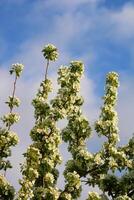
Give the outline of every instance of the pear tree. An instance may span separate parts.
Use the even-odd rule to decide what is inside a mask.
[[[14,187],[10,185],[6,179],[6,170],[11,167],[11,163],[6,158],[11,155],[11,146],[15,146],[18,142],[18,138],[16,134],[10,130],[12,125],[18,121],[19,117],[13,110],[14,106],[19,106],[19,100],[15,95],[16,82],[21,73],[23,68],[23,64],[13,64],[10,73],[15,74],[15,78],[13,92],[6,103],[9,108],[9,114],[4,115],[1,119],[5,127],[0,128],[0,170],[4,172],[0,176],[0,199],[5,200],[71,200],[80,199],[84,185],[89,185],[89,193],[86,200],[134,200],[134,135],[129,141],[127,145],[119,146],[119,138],[118,117],[116,107],[119,83],[119,75],[115,72],[109,72],[106,77],[105,94],[103,98],[103,105],[100,110],[100,115],[98,120],[94,124],[93,128],[89,121],[83,114],[82,107],[84,100],[80,93],[80,85],[84,72],[84,65],[82,61],[75,60],[70,62],[69,66],[60,66],[57,73],[58,77],[57,81],[59,86],[56,96],[49,101],[49,96],[53,88],[51,79],[49,79],[49,70],[51,63],[57,60],[59,56],[57,48],[53,44],[49,44],[44,47],[42,51],[46,64],[44,76],[36,95],[32,102],[34,109],[34,115],[35,121],[34,125],[29,133],[32,141],[24,154],[24,161],[21,165],[21,169],[22,177],[19,181],[20,185],[20,189],[15,193]],[[65,180],[64,189],[58,188],[57,181],[60,173],[57,168],[62,162],[62,156],[59,150],[59,146],[63,142],[67,144],[71,157],[66,163],[63,175]],[[91,153],[86,145],[92,134],[94,128],[99,137],[106,138],[101,148],[98,152]],[[58,121],[67,119],[67,125],[62,129],[58,127]],[[96,193],[96,186],[100,192]]]

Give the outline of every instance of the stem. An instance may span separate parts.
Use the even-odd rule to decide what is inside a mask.
[[[47,78],[48,69],[49,65],[49,59],[47,59],[47,62],[45,75],[45,81]]]
[[[13,88],[12,97],[12,102],[13,100],[15,95],[16,85],[17,80],[17,76],[15,76],[15,79],[13,84]],[[12,113],[13,107],[12,105],[10,108],[10,111],[8,112]],[[7,130],[9,131],[11,126],[9,123]],[[4,175],[6,178],[6,171],[5,169]]]
[[[13,86],[12,99],[14,99],[16,87],[17,77],[16,75],[15,78]],[[13,107],[14,106],[10,107],[10,113],[12,113]]]
[[[17,76],[15,76],[15,78],[13,86],[12,98],[12,102],[13,100],[15,95],[16,85],[17,80]],[[10,113],[12,113],[13,107],[12,105],[10,108]],[[10,129],[11,125],[8,126],[8,132]]]
[[[4,177],[6,177],[6,169],[4,172]]]

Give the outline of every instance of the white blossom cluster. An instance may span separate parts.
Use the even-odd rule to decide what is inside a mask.
[[[0,199],[2,200],[6,199],[4,200],[9,199],[13,199],[14,197],[14,192],[15,194],[13,186],[11,186],[9,182],[7,180],[4,175],[0,174]]]
[[[87,200],[102,200],[102,199],[97,192],[89,192]]]
[[[35,99],[32,102],[35,109],[35,120],[36,118],[35,124],[30,133],[31,139],[32,137],[33,142],[32,146],[37,149],[38,149],[39,153],[38,158],[39,162],[36,161],[37,165],[35,166],[34,162],[35,158],[26,153],[25,155],[26,161],[22,168],[23,179],[21,181],[21,188],[18,194],[17,199],[21,200],[26,196],[32,199],[38,199],[42,197],[46,199],[58,199],[60,192],[55,186],[58,176],[58,170],[56,169],[56,165],[61,163],[61,158],[58,147],[61,142],[61,135],[60,131],[56,126],[57,121],[61,118],[64,118],[65,116],[60,114],[62,109],[59,104],[63,105],[65,99],[62,95],[63,91],[65,87],[61,88],[58,93],[58,95],[55,99],[51,101],[51,106],[47,101],[48,95],[52,90],[52,84],[49,79],[45,79],[41,84]],[[31,185],[30,190],[31,192],[25,188],[26,183],[30,183],[27,185]],[[48,49],[48,45],[47,48],[45,52],[47,53]],[[45,57],[50,60],[52,59]]]
[[[103,145],[102,149],[97,153],[95,155],[94,160],[96,164],[93,167],[94,170],[90,173],[89,185],[90,184],[92,185],[97,184],[102,191],[108,193],[108,195],[115,199],[116,199],[116,197],[120,199],[125,199],[126,198],[125,194],[127,193],[127,189],[126,188],[122,189],[123,185],[123,178],[121,179],[117,178],[114,174],[109,174],[110,171],[115,172],[115,169],[116,170],[131,169],[133,168],[133,159],[129,159],[129,158],[123,148],[117,148],[116,144],[119,140],[118,120],[117,113],[114,108],[116,104],[117,98],[117,89],[119,85],[118,76],[118,74],[114,72],[110,72],[107,76],[106,81],[106,93],[104,97],[104,105],[101,110],[101,112],[100,119],[95,123],[95,127],[96,131],[99,135],[100,136],[104,136],[108,139],[107,140]]]
[[[67,127],[62,130],[62,137],[65,142],[69,142],[68,150],[71,152],[73,159],[68,161],[66,165],[66,170],[65,168],[64,174],[66,182],[65,189],[61,192],[60,197],[62,200],[71,199],[76,199],[80,196],[81,190],[81,179],[80,181],[81,176],[83,176],[88,167],[90,162],[93,158],[92,154],[88,152],[86,148],[85,141],[90,135],[91,133],[91,129],[88,121],[82,114],[80,107],[83,103],[83,99],[82,98],[79,94],[80,88],[80,81],[81,77],[83,74],[84,70],[84,66],[82,62],[80,61],[72,61],[69,67],[61,67],[58,73],[60,75],[58,81],[61,86],[61,90],[59,91],[59,95],[63,96],[63,100],[60,104],[60,110],[62,109],[63,110],[62,114],[67,116],[68,122],[68,123]],[[58,111],[59,108],[56,101],[53,101],[54,105],[56,106]]]
[[[4,171],[2,172],[4,173],[0,174],[0,198],[1,200],[8,199],[12,200],[14,198],[15,192],[14,188],[10,185],[6,179],[6,172],[8,168],[12,168],[12,166],[9,160],[8,159],[9,156],[11,156],[11,147],[16,145],[19,141],[19,139],[16,133],[15,132],[10,130],[12,125],[15,123],[17,123],[19,121],[20,117],[18,114],[18,113],[13,112],[13,108],[16,107],[20,106],[20,102],[19,98],[15,97],[16,86],[17,78],[20,77],[21,74],[24,66],[21,64],[17,64],[19,63],[11,65],[10,74],[15,74],[15,79],[14,81],[12,94],[5,103],[8,105],[9,109],[9,113],[4,115],[1,119],[3,123],[3,127],[0,127],[0,170]]]
[[[13,124],[18,122],[20,118],[21,117],[17,114],[19,113],[7,113],[9,114],[5,114],[1,119],[3,122],[3,124],[4,122],[7,127],[13,125]]]
[[[27,150],[27,152],[23,155],[26,157],[26,161],[22,166],[22,171],[23,177],[21,181],[21,187],[18,193],[17,199],[20,200],[27,196],[28,199],[39,199],[43,197],[49,199],[49,196],[54,196],[54,195],[58,196],[59,192],[57,188],[56,190],[55,184],[58,177],[58,170],[56,169],[56,165],[61,163],[61,158],[58,147],[61,142],[60,130],[56,127],[56,123],[58,119],[56,118],[54,113],[54,109],[47,101],[49,93],[52,91],[52,82],[48,79],[46,73],[45,78],[40,85],[40,87],[36,96],[32,103],[35,109],[34,115],[36,120],[35,124],[30,133],[33,143],[30,147],[31,151]],[[58,55],[56,47],[52,45],[47,45],[43,50],[44,56],[47,60],[51,61],[55,61]],[[29,190],[26,189],[26,185],[30,185]]]
[[[52,61],[56,61],[58,57],[58,55],[59,55],[56,47],[52,44],[47,44],[43,49],[42,51],[45,58],[46,59]]]
[[[24,66],[24,65],[20,63],[15,63],[17,64],[12,64],[10,71],[9,70],[10,74],[11,74],[15,73],[16,77],[20,77],[21,74],[23,70]]]

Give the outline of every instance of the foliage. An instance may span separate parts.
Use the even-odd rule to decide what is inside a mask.
[[[58,50],[54,45],[48,44],[42,50],[44,58],[47,60],[46,69],[44,79],[41,83],[38,92],[32,102],[34,109],[35,124],[30,132],[32,142],[24,154],[25,160],[21,166],[22,178],[19,182],[21,187],[15,198],[14,195],[14,188],[6,181],[5,173],[0,175],[0,195],[1,199],[31,200],[71,200],[80,198],[84,183],[90,186],[99,188],[100,193],[94,192],[90,192],[86,200],[106,200],[110,199],[119,200],[134,200],[134,189],[133,185],[134,181],[134,136],[130,139],[128,144],[120,147],[118,144],[119,139],[118,118],[115,108],[116,104],[119,84],[118,74],[114,72],[108,72],[106,79],[105,94],[103,98],[104,104],[101,108],[100,118],[95,123],[94,127],[99,137],[105,137],[105,141],[100,151],[93,153],[89,152],[86,146],[87,141],[91,135],[91,126],[88,120],[83,114],[81,108],[84,102],[84,101],[80,94],[80,82],[84,72],[84,64],[80,61],[74,61],[70,62],[69,66],[61,66],[58,71],[58,80],[59,88],[56,97],[49,101],[48,102],[49,93],[52,92],[52,83],[50,79],[48,79],[48,70],[51,62],[53,62],[58,59]],[[0,146],[1,156],[0,169],[6,172],[7,168],[11,168],[11,163],[7,160],[3,159],[11,155],[11,146],[15,146],[18,142],[17,135],[9,129],[14,123],[18,122],[19,118],[18,114],[13,112],[13,108],[20,106],[20,101],[15,95],[16,80],[20,75],[24,66],[18,63],[11,66],[10,74],[15,73],[15,79],[13,93],[6,102],[10,110],[9,114],[4,115],[2,118],[5,127],[0,129]],[[67,161],[64,172],[65,184],[63,191],[57,187],[57,181],[59,174],[57,166],[63,162],[59,150],[59,146],[63,140],[68,146],[68,150],[71,154],[71,159]],[[60,130],[57,126],[57,122],[62,119],[67,119],[68,123],[64,129]],[[121,176],[117,176],[120,171]]]

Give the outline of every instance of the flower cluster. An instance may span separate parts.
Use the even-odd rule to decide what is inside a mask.
[[[67,115],[68,123],[67,127],[62,130],[62,137],[65,142],[69,142],[68,150],[71,152],[73,159],[68,161],[66,164],[66,170],[65,168],[64,174],[66,182],[65,188],[62,192],[61,191],[60,198],[64,200],[68,198],[71,199],[77,198],[80,196],[81,190],[81,183],[80,178],[84,175],[86,170],[88,169],[90,161],[93,159],[92,154],[88,152],[85,146],[85,140],[89,137],[91,133],[91,129],[88,121],[82,114],[80,107],[83,103],[83,98],[79,95],[80,87],[80,80],[82,75],[84,71],[84,66],[82,62],[80,61],[72,61],[69,67],[61,67],[58,72],[59,76],[58,81],[61,87],[57,96],[51,103],[54,105],[61,118],[66,117]],[[73,186],[74,181],[76,187]],[[76,183],[77,181],[78,185]]]
[[[114,72],[109,72],[106,78],[106,93],[103,99],[104,99],[104,105],[101,110],[102,110],[101,113],[100,118],[95,124],[95,129],[99,136],[105,136],[108,140],[103,144],[102,148],[99,152],[94,155],[94,161],[95,161],[92,167],[93,171],[90,171],[89,177],[88,181],[89,185],[93,185],[93,187],[96,183],[102,191],[109,193],[107,194],[113,198],[117,198],[120,194],[119,200],[120,198],[124,199],[124,195],[130,193],[127,191],[131,191],[132,190],[125,187],[124,189],[123,187],[124,183],[123,176],[122,178],[118,178],[114,174],[108,173],[111,172],[115,173],[115,170],[119,170],[121,171],[126,168],[127,169],[132,169],[133,167],[133,160],[131,156],[131,160],[127,154],[130,151],[128,146],[123,148],[117,148],[116,145],[119,140],[118,127],[118,120],[117,113],[114,108],[116,104],[117,98],[117,91],[119,84],[118,78],[118,74]],[[126,153],[125,151],[126,148]]]
[[[48,96],[52,89],[52,82],[45,75],[45,80],[41,81],[40,87],[36,96],[32,103],[35,109],[34,115],[36,120],[34,126],[30,132],[30,135],[33,141],[32,147],[36,148],[38,150],[37,159],[35,162],[35,155],[31,156],[31,152],[29,155],[28,153],[24,154],[26,158],[26,161],[24,165],[22,165],[22,171],[23,177],[21,181],[21,188],[18,194],[18,200],[23,199],[25,194],[29,198],[35,199],[39,199],[43,197],[47,199],[57,199],[59,195],[59,190],[55,186],[58,176],[58,170],[56,169],[56,165],[61,163],[61,158],[58,147],[61,142],[61,136],[60,131],[57,127],[56,124],[59,118],[56,114],[55,107],[47,102]],[[52,61],[56,60],[58,54],[56,48],[52,45],[47,45],[43,50],[44,55],[46,59]],[[26,183],[31,184],[30,191],[32,192],[26,191],[25,187]]]
[[[96,192],[89,192],[89,194],[87,200],[102,200],[102,199],[98,193]]]
[[[103,144],[103,149],[94,156],[97,157],[99,156],[100,160],[97,164],[97,161],[96,163],[100,169],[98,170],[102,173],[107,173],[107,170],[111,169],[113,171],[118,168],[117,158],[121,157],[122,159],[123,155],[124,154],[121,154],[117,151],[116,146],[117,141],[119,140],[118,129],[118,120],[117,113],[114,108],[116,104],[117,98],[117,89],[119,85],[118,76],[118,74],[114,72],[109,72],[106,78],[106,93],[103,99],[104,99],[104,105],[102,108],[100,118],[95,124],[95,129],[97,133],[101,136],[102,135],[106,137],[107,137],[107,141]],[[104,167],[102,166],[105,166],[105,171],[103,169]]]
[[[39,149],[31,145],[32,146],[28,147],[27,151],[24,155],[26,158],[26,162],[22,165],[21,169],[22,169],[23,180],[20,180],[21,189],[19,190],[18,197],[17,199],[19,200],[31,198],[34,196],[33,191],[33,186],[35,182],[36,178],[38,178],[39,174],[38,171],[38,167],[40,163],[41,153],[40,155]]]
[[[112,136],[114,135],[112,134],[118,134],[118,130],[117,125],[118,120],[116,111],[114,109],[115,103],[116,105],[117,95],[117,89],[119,84],[118,83],[118,76],[115,72],[111,72],[107,75],[106,82],[106,94],[104,97],[104,105],[101,112],[100,119],[96,122],[95,127],[96,131],[101,135],[106,135],[104,136],[109,137],[110,143],[112,142],[114,145],[117,141],[117,138]]]
[[[81,189],[81,183],[79,174],[75,171],[73,172],[69,172],[65,174],[66,182],[65,191],[64,191],[60,194],[60,198],[66,200],[68,197],[71,200],[71,199],[75,199],[80,195]]]
[[[2,200],[11,199],[12,200],[14,198],[15,192],[14,188],[11,186],[4,176],[0,174],[0,199]]]
[[[62,119],[63,118],[71,114],[72,113],[77,113],[77,112],[79,108],[78,106],[82,105],[83,101],[82,97],[77,95],[79,91],[80,87],[80,80],[84,70],[84,66],[82,62],[80,61],[72,61],[69,67],[65,66],[61,66],[58,72],[59,77],[58,78],[58,83],[60,86],[60,90],[59,88],[58,94],[55,99],[51,101],[52,106],[56,107],[55,108],[55,114]]]
[[[9,97],[8,101],[4,102],[8,105],[8,107],[11,109],[16,106],[17,108],[18,106],[19,108],[20,102],[19,98],[15,97],[16,96],[12,97],[14,96],[9,96]]]
[[[10,71],[9,70],[10,74],[11,74],[15,73],[16,77],[20,77],[21,74],[23,70],[24,66],[23,64],[17,63],[16,64],[12,64]]]
[[[6,158],[11,155],[11,152],[10,148],[11,146],[15,146],[19,141],[19,139],[17,135],[17,134],[12,131],[8,131],[5,129],[0,128],[0,152],[1,158]],[[6,170],[6,163],[10,163],[1,159],[0,164],[0,169],[2,169]]]
[[[53,44],[49,44],[45,46],[42,51],[45,58],[46,59],[52,61],[53,61],[57,60],[59,53],[58,55],[57,49]]]
[[[7,127],[8,127],[14,124],[15,123],[17,123],[19,121],[20,117],[17,113],[7,113],[9,114],[5,114],[1,119],[6,126]]]
[[[12,94],[9,98],[8,101],[4,102],[8,105],[9,109],[9,113],[4,115],[1,119],[4,125],[4,128],[0,128],[0,170],[2,170],[4,171],[4,175],[1,174],[0,177],[0,199],[13,199],[15,194],[14,189],[8,182],[5,177],[7,169],[12,167],[11,163],[10,162],[7,158],[10,156],[11,156],[11,147],[16,145],[19,141],[19,139],[16,133],[10,130],[13,124],[18,122],[20,117],[19,116],[18,114],[13,112],[13,108],[16,107],[18,107],[20,105],[20,101],[16,96],[15,98],[16,82],[18,77],[20,77],[22,71],[24,66],[21,64],[16,63],[18,64],[13,64],[10,70],[10,74],[15,73],[15,77]]]
[[[44,189],[42,192],[38,193],[40,187],[48,186],[48,188],[51,184],[50,178],[48,182],[48,178],[52,177],[54,178],[52,171],[55,165],[55,164],[59,162],[58,157],[59,157],[59,153],[57,149],[57,145],[59,144],[60,140],[60,136],[58,131],[55,126],[56,125],[55,121],[51,119],[52,115],[51,116],[52,112],[49,105],[46,101],[47,93],[49,90],[47,87],[47,83],[45,88],[44,86],[44,82],[41,86],[41,87],[37,96],[33,101],[33,104],[35,108],[35,115],[36,121],[35,125],[31,131],[30,134],[34,142],[32,146],[34,146],[38,152],[37,156],[37,160],[35,160],[35,153],[27,153],[25,154],[26,160],[26,164],[22,166],[23,175],[23,179],[21,182],[24,184],[21,184],[21,188],[18,194],[18,199],[23,199],[24,195],[26,195],[30,198],[34,197],[37,193],[42,196],[44,192]],[[28,190],[26,193],[25,186],[26,182],[30,184],[31,182],[31,191],[30,194]],[[41,97],[41,93],[44,94]],[[36,183],[40,182],[40,184]],[[45,91],[42,90],[44,89]],[[49,182],[50,184],[47,183]],[[56,143],[57,140],[57,144]]]

